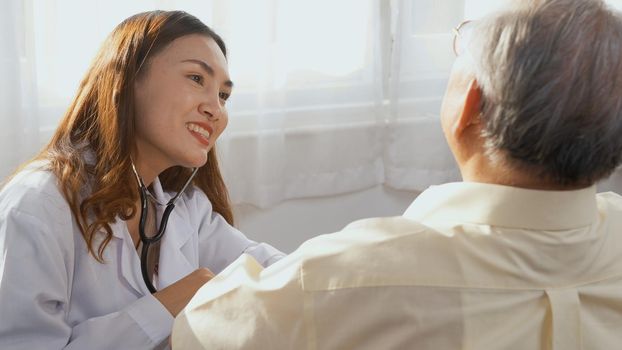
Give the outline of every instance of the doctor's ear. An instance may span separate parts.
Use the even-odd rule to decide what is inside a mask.
[[[454,136],[459,138],[465,130],[472,126],[480,123],[482,94],[481,88],[474,78],[469,84],[464,97],[464,101],[462,109],[458,118],[453,125],[452,132]]]

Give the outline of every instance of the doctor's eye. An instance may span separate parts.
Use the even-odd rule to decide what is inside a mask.
[[[188,78],[201,85],[203,85],[203,77],[201,75],[193,74],[191,75],[189,75]]]
[[[219,94],[219,98],[224,101],[227,101],[229,99],[230,95],[229,93],[224,92],[220,92]]]

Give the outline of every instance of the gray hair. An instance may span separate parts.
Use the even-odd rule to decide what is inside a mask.
[[[574,185],[591,184],[611,174],[622,160],[622,21],[619,14],[612,11],[601,0],[533,0],[523,2],[522,6],[487,19],[476,26],[471,46],[476,67],[476,77],[483,93],[481,112],[486,146],[493,159],[501,159],[506,163],[560,185]]]

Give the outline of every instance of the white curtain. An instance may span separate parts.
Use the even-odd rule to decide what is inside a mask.
[[[31,23],[32,19],[28,14],[31,9],[27,3],[19,1],[11,1],[0,4],[0,134],[0,174],[3,178],[13,172],[18,164],[34,155],[39,147],[39,124],[36,112],[39,100],[37,94],[34,64],[33,36]]]
[[[228,46],[230,73],[236,86],[229,104],[230,125],[218,144],[222,167],[234,203],[249,203],[263,207],[291,198],[337,194],[374,186],[384,182],[383,153],[385,120],[383,83],[386,73],[380,44],[388,39],[380,29],[390,19],[382,17],[381,8],[386,2],[378,0],[260,0],[209,0],[138,1],[110,0],[2,0],[12,11],[0,11],[3,21],[2,41],[3,69],[11,79],[0,80],[3,102],[1,129],[12,137],[3,138],[2,165],[0,176],[4,177],[44,145],[51,135],[74,94],[80,80],[99,46],[114,26],[132,14],[153,9],[181,9],[197,16],[223,36]],[[14,88],[18,82],[26,84],[20,89]],[[24,137],[23,132],[33,133],[34,137]],[[25,57],[24,46],[30,48]],[[19,144],[20,154],[14,151]]]
[[[153,9],[181,9],[195,15],[222,35],[228,45],[230,74],[236,85],[229,105],[230,125],[218,144],[222,168],[234,202],[266,207],[287,199],[351,192],[382,184],[399,189],[422,190],[431,185],[458,179],[458,173],[441,131],[438,116],[441,101],[453,59],[451,28],[466,18],[478,18],[504,2],[489,0],[108,0],[3,0],[0,6],[0,144],[0,178],[9,175],[16,166],[36,153],[51,136],[98,47],[117,24],[132,14]]]
[[[382,64],[379,51],[380,33],[379,2],[374,0],[254,1],[227,1],[219,9],[226,19],[213,23],[218,32],[222,33],[230,48],[230,71],[237,85],[230,106],[230,128],[219,144],[223,168],[233,201],[237,203],[245,202],[265,207],[286,199],[349,192],[373,186],[383,181],[382,155],[383,119],[379,109],[382,104]]]
[[[452,29],[464,19],[464,1],[448,0],[403,0],[394,2],[392,17],[394,43],[390,64],[388,129],[384,157],[386,184],[395,188],[419,191],[431,185],[458,180],[459,174],[440,127],[439,114],[442,99],[454,58],[452,50]]]

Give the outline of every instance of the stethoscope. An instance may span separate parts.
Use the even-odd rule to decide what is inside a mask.
[[[196,174],[199,168],[194,168],[192,173],[179,192],[172,198],[168,202],[165,206],[156,235],[149,237],[145,234],[145,228],[148,210],[148,197],[161,206],[165,205],[160,203],[151,193],[144,184],[136,169],[133,160],[131,164],[139,186],[141,202],[141,212],[139,222],[139,230],[140,240],[142,244],[140,257],[141,263],[141,270],[143,279],[147,287],[152,294],[157,291],[153,285],[149,277],[147,267],[147,259],[150,246],[159,242],[162,238],[166,229],[167,224],[169,217],[175,206],[175,203],[189,185]]]

